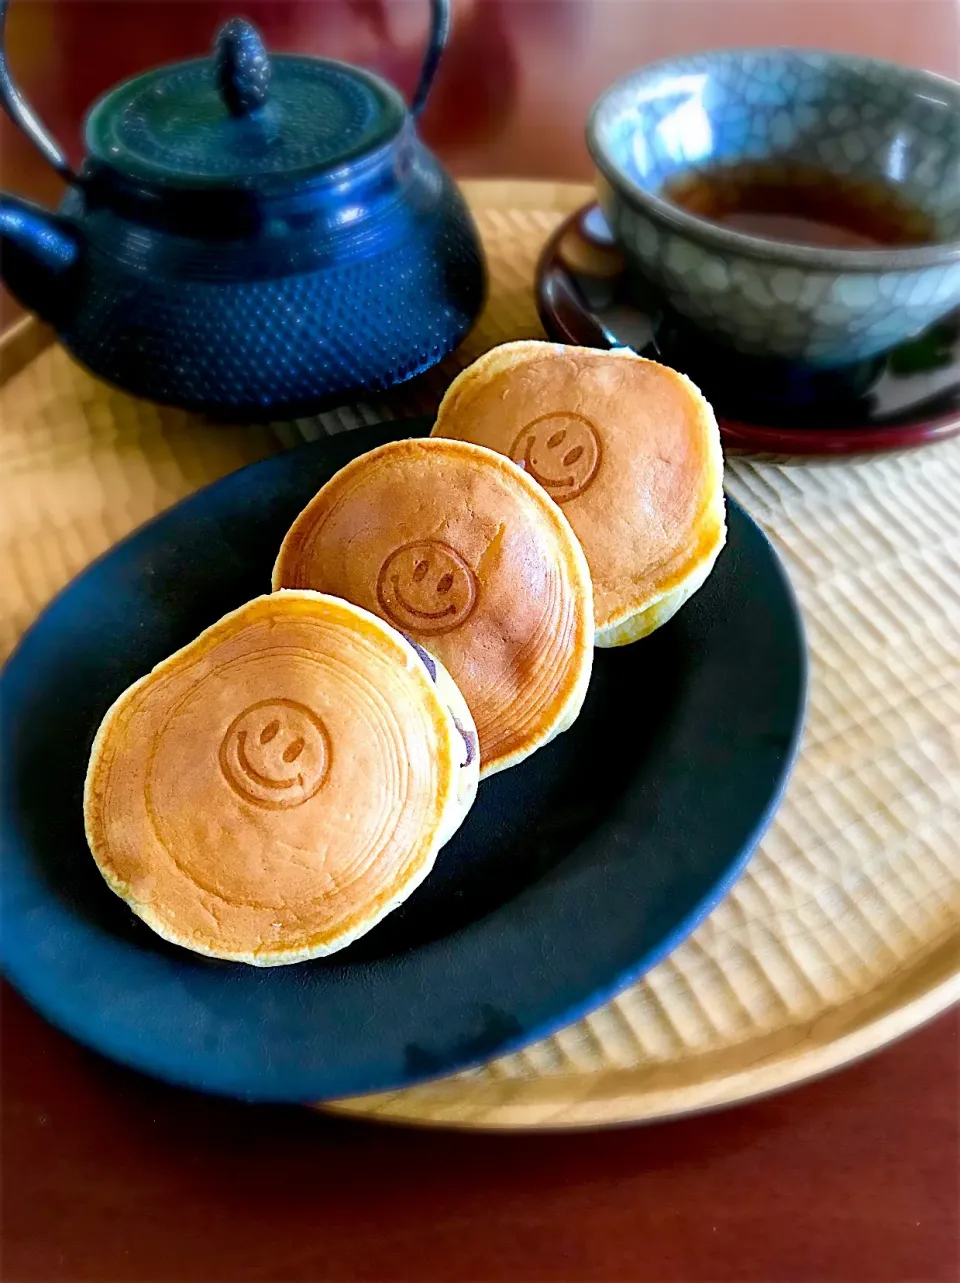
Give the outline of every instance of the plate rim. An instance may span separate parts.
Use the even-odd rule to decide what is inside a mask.
[[[839,1037],[795,1056],[788,1053],[720,1077],[704,1076],[683,1087],[645,1091],[641,1086],[617,1096],[613,1108],[599,1110],[594,1081],[610,1075],[641,1076],[639,1068],[605,1069],[584,1074],[505,1079],[480,1084],[445,1078],[413,1088],[316,1103],[314,1108],[328,1114],[387,1125],[495,1134],[593,1131],[628,1125],[638,1126],[713,1113],[726,1108],[763,1100],[825,1077],[864,1060],[913,1033],[960,1004],[960,971],[953,969],[906,1002],[884,1007],[875,1017],[853,1026]],[[429,1104],[386,1099],[423,1089],[485,1093],[502,1097],[475,1107],[483,1116],[456,1120],[431,1114]],[[592,1088],[558,1104],[552,1117],[519,1119],[517,1114],[538,1104],[531,1099],[549,1083],[560,1095],[564,1085],[588,1078]],[[936,956],[954,944],[952,936],[933,951]]]

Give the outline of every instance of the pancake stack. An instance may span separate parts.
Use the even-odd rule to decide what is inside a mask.
[[[104,718],[91,752],[83,801],[90,849],[108,885],[161,937],[197,952],[264,967],[333,954],[368,931],[416,889],[469,811],[481,777],[518,764],[574,722],[586,696],[595,645],[612,646],[636,640],[663,624],[705,580],[725,539],[719,432],[708,403],[683,375],[632,355],[526,342],[496,348],[451,385],[430,438],[394,441],[353,460],[324,485],[290,527],[275,562],[272,594],[257,598],[219,621],[120,695]]]
[[[335,598],[300,591],[257,598],[218,622],[123,693],[109,710],[94,741],[85,787],[85,823],[89,846],[107,883],[159,936],[203,954],[262,966],[297,962],[334,952],[364,934],[411,893],[431,870],[438,851],[457,829],[475,798],[479,766],[476,732],[468,708],[442,667],[373,615]]]
[[[352,461],[326,484],[297,519],[282,544],[273,575],[273,588],[310,588],[342,597],[376,613],[407,634],[447,669],[469,705],[479,734],[481,778],[516,764],[568,727],[580,712],[591,672],[594,628],[590,579],[582,550],[565,517],[532,478],[503,456],[468,443],[430,438],[393,442]]]
[[[562,509],[584,548],[593,583],[598,646],[615,646],[638,640],[666,622],[705,581],[726,538],[719,429],[709,403],[685,375],[624,350],[610,352],[532,341],[505,344],[482,357],[455,380],[440,405],[433,436],[467,441],[499,451],[525,470]]]

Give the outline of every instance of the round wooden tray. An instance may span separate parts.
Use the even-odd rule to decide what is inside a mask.
[[[955,514],[960,485],[960,439],[881,457],[797,463],[728,459],[727,488],[765,528],[786,562],[804,611],[812,657],[807,734],[779,815],[732,893],[685,944],[617,999],[553,1037],[479,1069],[405,1091],[327,1104],[338,1113],[425,1125],[493,1129],[590,1127],[670,1117],[745,1100],[826,1072],[883,1046],[960,999],[960,533]],[[4,655],[56,591],[96,555],[163,507],[230,470],[305,439],[383,418],[432,412],[454,372],[498,341],[542,335],[531,290],[535,260],[549,233],[590,195],[584,187],[526,183],[472,183],[465,186],[486,244],[491,274],[490,304],[456,357],[404,388],[310,419],[255,427],[214,424],[130,399],[87,376],[30,320],[0,339],[0,648]]]

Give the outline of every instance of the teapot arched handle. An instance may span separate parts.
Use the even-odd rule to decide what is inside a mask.
[[[6,52],[6,37],[5,26],[9,0],[0,0],[0,103],[10,118],[30,140],[47,161],[68,183],[77,184],[78,178],[61,149],[21,94],[10,73]]]
[[[413,99],[411,109],[414,116],[418,116],[425,106],[444,50],[448,39],[451,22],[451,7],[450,0],[431,0],[431,21],[427,47],[422,65],[418,84]]]

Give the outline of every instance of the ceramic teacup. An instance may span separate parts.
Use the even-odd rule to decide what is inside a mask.
[[[914,336],[960,304],[960,85],[944,78],[879,61],[832,54],[775,48],[707,53],[657,63],[629,75],[609,88],[593,107],[587,130],[588,144],[597,166],[599,199],[615,237],[630,262],[660,289],[670,307],[742,351],[831,367],[870,357]],[[665,197],[664,187],[684,177],[746,162],[798,165],[888,193],[923,218],[931,233],[924,244],[851,249],[770,239],[687,211]]]

